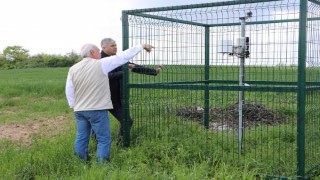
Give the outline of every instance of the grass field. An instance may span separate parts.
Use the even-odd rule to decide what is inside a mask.
[[[246,159],[240,163],[232,163],[235,157],[226,157],[232,150],[229,146],[214,139],[210,146],[216,145],[218,150],[213,152],[208,146],[208,142],[198,140],[208,133],[192,122],[184,123],[176,121],[176,117],[169,113],[161,116],[162,123],[151,123],[158,126],[153,128],[147,127],[148,123],[139,122],[133,130],[138,139],[136,139],[137,143],[128,148],[118,147],[115,142],[117,136],[119,123],[111,116],[111,126],[113,139],[110,163],[102,164],[96,164],[94,160],[87,164],[80,161],[73,155],[73,145],[75,137],[75,125],[73,118],[72,110],[68,108],[64,92],[65,81],[68,68],[39,68],[34,69],[4,70],[0,71],[0,132],[0,144],[0,157],[1,161],[0,170],[0,179],[259,179],[268,173],[268,169],[261,169],[261,162],[269,162],[265,159],[270,152],[264,150],[277,144],[288,143],[290,147],[296,136],[292,128],[280,139],[275,140],[271,137],[277,137],[276,134],[254,133],[248,134],[247,153],[265,152],[266,156],[255,159]],[[176,100],[165,98],[169,95],[181,95],[182,91],[166,91],[164,96],[162,90],[158,90],[162,92],[153,93],[153,99],[158,99],[164,104],[172,101],[176,104],[189,105],[190,100],[181,98]],[[140,94],[147,97],[137,103],[138,108],[142,102],[146,108],[154,106],[146,103],[148,99],[148,93]],[[215,133],[210,137],[228,140],[225,133]],[[91,141],[89,151],[91,156],[95,156],[95,144]],[[292,157],[292,162],[279,162],[279,168],[284,167],[288,164],[292,165],[296,157]],[[150,116],[135,109],[132,115],[146,117]],[[315,179],[320,179],[319,169],[313,169]],[[222,98],[223,92],[211,96],[217,100]],[[257,127],[254,132],[263,132],[267,127]],[[142,136],[151,131],[157,138]],[[284,113],[292,116],[291,108],[285,108]],[[137,100],[138,92],[133,92],[132,100]],[[189,128],[188,133],[181,131],[181,127]],[[282,132],[280,127],[271,132]],[[267,102],[276,95],[272,94],[268,97]],[[251,98],[257,97],[256,94],[247,96]],[[143,78],[137,76],[137,83]],[[160,79],[171,79],[164,76],[159,78]],[[252,152],[250,147],[258,147]],[[192,94],[195,98],[200,96],[196,94]],[[189,77],[181,77],[182,81]],[[162,138],[158,136],[160,129]],[[263,146],[256,144],[264,142]],[[266,93],[258,96],[265,97]],[[12,136],[5,136],[6,132]],[[272,143],[267,143],[272,138]],[[165,111],[161,107],[159,111]],[[170,136],[169,140],[163,140]],[[227,98],[232,99],[230,94]]]

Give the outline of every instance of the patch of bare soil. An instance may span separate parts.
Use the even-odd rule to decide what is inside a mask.
[[[55,135],[64,131],[67,129],[65,125],[67,121],[66,122],[67,118],[64,116],[59,116],[52,119],[46,119],[33,121],[25,123],[9,123],[2,125],[0,125],[0,140],[5,139],[16,143],[20,143],[23,145],[30,146],[32,143],[32,136],[35,135],[45,136],[50,137]]]
[[[282,115],[278,112],[273,111],[269,109],[264,105],[255,103],[246,103],[242,105],[243,123],[243,127],[250,127],[260,125],[275,125],[283,123],[284,119]],[[234,104],[223,109],[213,108],[209,109],[209,128],[212,129],[224,130],[231,129],[238,129],[239,125],[239,104]],[[204,109],[200,107],[185,107],[183,108],[177,109],[176,114],[177,115],[189,120],[195,121],[203,124]]]

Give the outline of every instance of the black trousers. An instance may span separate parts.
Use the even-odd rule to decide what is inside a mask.
[[[119,122],[120,123],[120,127],[119,131],[118,140],[122,141],[124,137],[125,133],[125,125],[126,125],[125,123],[123,107],[121,106],[119,107],[115,107],[112,109],[108,110]],[[130,130],[133,124],[133,121],[130,116],[128,121],[127,124],[129,131],[128,133],[130,134]]]

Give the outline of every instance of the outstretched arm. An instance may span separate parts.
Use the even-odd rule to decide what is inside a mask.
[[[133,72],[141,74],[150,75],[156,76],[160,71],[162,67],[162,66],[159,65],[156,69],[146,67],[136,64],[130,63],[134,65],[132,69],[132,73]]]
[[[124,64],[134,57],[135,56],[143,49],[149,52],[152,50],[153,46],[148,44],[143,44],[132,48],[130,48],[122,52],[117,55],[112,56],[103,58],[101,59],[102,69],[104,74],[108,75],[109,72],[118,67]]]

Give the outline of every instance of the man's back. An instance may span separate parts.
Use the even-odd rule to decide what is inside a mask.
[[[105,75],[102,70],[100,60],[94,60],[90,58],[84,58],[84,59],[70,68],[70,74],[74,85],[75,93],[75,105],[74,110],[76,111],[93,110],[110,109],[112,108],[112,104],[110,100],[110,94],[109,85],[108,80],[109,82],[108,76]]]

